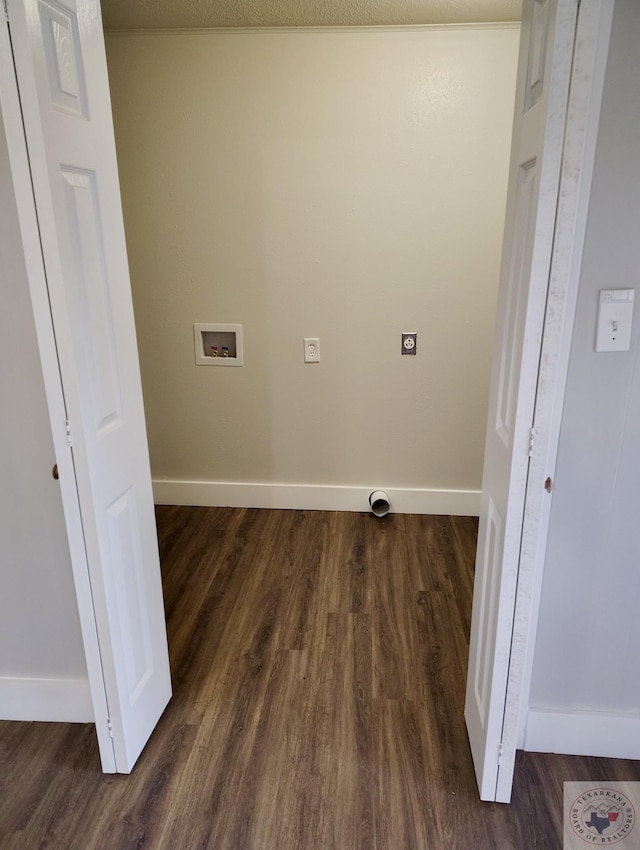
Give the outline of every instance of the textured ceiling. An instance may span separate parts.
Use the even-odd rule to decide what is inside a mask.
[[[521,0],[102,0],[104,29],[222,28],[255,27],[412,25],[455,23],[472,23],[521,20]]]

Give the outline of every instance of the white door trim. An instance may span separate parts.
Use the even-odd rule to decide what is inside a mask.
[[[516,749],[521,741],[528,700],[551,496],[545,490],[546,477],[553,478],[591,181],[614,0],[582,0],[578,14],[579,0],[558,0],[555,24],[545,17],[554,8],[551,1],[531,0],[523,26],[522,49],[532,50],[526,24],[555,27],[552,58],[555,80],[546,109],[542,150],[555,169],[553,186],[548,178],[543,197],[549,208],[535,237],[534,253],[541,253],[544,266],[531,271],[525,319],[527,356],[523,356],[516,392],[521,446],[514,446],[511,458],[510,490],[496,522],[492,521],[492,471],[500,466],[488,433],[482,499],[488,513],[480,530],[476,580],[465,715],[482,799],[510,802]],[[510,529],[510,549],[499,552],[495,564],[487,545],[502,533],[499,519],[513,513]],[[533,146],[535,133],[530,139],[525,135],[514,135],[513,149],[521,164],[529,153],[527,141]],[[530,53],[520,56],[520,78],[531,70]],[[494,364],[490,409],[495,400],[498,360]],[[511,220],[505,228],[506,252],[510,249]],[[497,345],[503,347],[503,328],[499,326]],[[495,357],[508,356],[505,348],[498,348]],[[485,685],[478,692],[478,675]],[[516,111],[516,134],[521,115]],[[510,184],[510,199],[516,187]],[[490,412],[488,428],[494,423]]]
[[[7,21],[0,28],[0,106],[4,122],[17,209],[35,324],[38,330],[37,339],[56,458],[60,476],[59,481],[69,545],[95,723],[103,771],[113,773],[116,769],[114,748],[109,728],[109,717],[93,602],[88,570],[72,454],[67,440],[66,423],[67,418],[50,307],[28,157]]]
[[[578,20],[566,122],[558,202],[534,414],[534,434],[526,490],[511,647],[502,733],[502,743],[495,799],[501,803],[510,801],[516,749],[523,747],[552,495],[544,489],[547,476],[553,481],[581,265],[600,111],[608,51],[614,0],[582,0]]]
[[[172,695],[165,616],[140,375],[122,215],[99,0],[7,0],[9,27],[58,360],[67,416],[71,426],[73,464],[102,671],[117,772],[130,773]]]
[[[498,772],[497,801],[510,799],[515,748],[522,748],[526,723],[552,495],[545,491],[545,479],[554,477],[580,274],[614,4],[614,0],[582,0],[579,13],[566,123],[558,202],[534,416],[534,436],[526,491],[512,642],[503,728],[503,756]]]
[[[511,742],[503,739],[503,723],[513,636],[515,607],[532,428],[558,198],[566,119],[577,22],[578,0],[526,0],[523,10],[508,193],[487,424],[469,656],[465,716],[481,800],[496,800],[498,769]]]

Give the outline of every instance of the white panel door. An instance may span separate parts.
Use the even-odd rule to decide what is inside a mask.
[[[481,799],[496,801],[499,767],[504,747],[515,748],[515,740],[503,740],[503,723],[518,574],[523,517],[538,372],[556,214],[570,76],[577,17],[577,0],[526,0],[524,5],[505,230],[485,452],[465,715]],[[511,781],[499,783],[509,789],[499,800],[509,802]],[[508,770],[513,771],[513,759],[502,760]]]
[[[119,191],[100,10],[98,0],[8,0],[8,14],[61,377],[66,408],[103,677],[117,772],[130,772],[171,695],[165,623],[144,416]],[[102,702],[95,693],[94,706]]]

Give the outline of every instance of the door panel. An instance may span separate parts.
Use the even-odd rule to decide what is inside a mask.
[[[531,16],[531,27],[529,39],[529,54],[525,87],[525,102],[524,109],[525,113],[543,97],[547,49],[547,39],[549,32],[549,17],[552,11],[552,3],[548,0],[534,0]]]
[[[498,602],[497,595],[499,587],[500,560],[500,543],[502,539],[502,519],[495,507],[493,500],[489,499],[487,511],[487,532],[485,538],[485,547],[482,553],[482,561],[489,567],[482,572],[482,585],[481,597],[484,602],[477,640],[480,648],[474,672],[473,686],[477,708],[481,718],[485,721],[488,711],[491,681],[490,676],[495,647],[495,635],[493,627]]]
[[[518,168],[515,209],[510,275],[513,285],[509,288],[501,343],[498,412],[495,428],[497,435],[507,450],[513,447],[516,405],[519,386],[519,348],[523,337],[527,306],[528,272],[530,265],[530,242],[534,220],[536,201],[536,160],[532,160]]]
[[[99,219],[99,204],[95,174],[62,167],[61,172],[71,253],[69,257],[68,270],[64,281],[67,301],[72,312],[72,324],[77,330],[74,336],[76,363],[91,394],[84,400],[87,419],[95,429],[97,438],[102,440],[108,429],[123,426],[122,410],[123,406],[119,365],[113,330],[113,312],[104,260],[105,251]]]
[[[465,715],[481,799],[496,800],[500,757],[506,747],[515,749],[515,740],[504,741],[502,733],[513,626],[530,445],[555,222],[577,10],[577,0],[528,0],[524,6],[505,231],[498,302],[496,346],[494,351],[486,442],[471,633],[469,669]]]
[[[40,229],[56,342],[71,436],[73,459],[117,771],[130,771],[170,697],[170,684],[166,635],[145,426],[127,262],[122,221],[99,4],[94,0],[9,0],[9,19]]]
[[[86,90],[84,83],[83,69],[79,62],[80,50],[77,21],[74,13],[57,3],[42,0],[38,7],[41,23],[43,46],[45,53],[45,62],[52,104],[78,116],[87,117]]]

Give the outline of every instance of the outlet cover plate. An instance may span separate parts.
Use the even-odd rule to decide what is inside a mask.
[[[415,355],[417,350],[417,332],[402,332],[401,351],[401,355]]]
[[[315,363],[320,362],[320,342],[319,338],[304,338],[304,361],[307,363]]]

